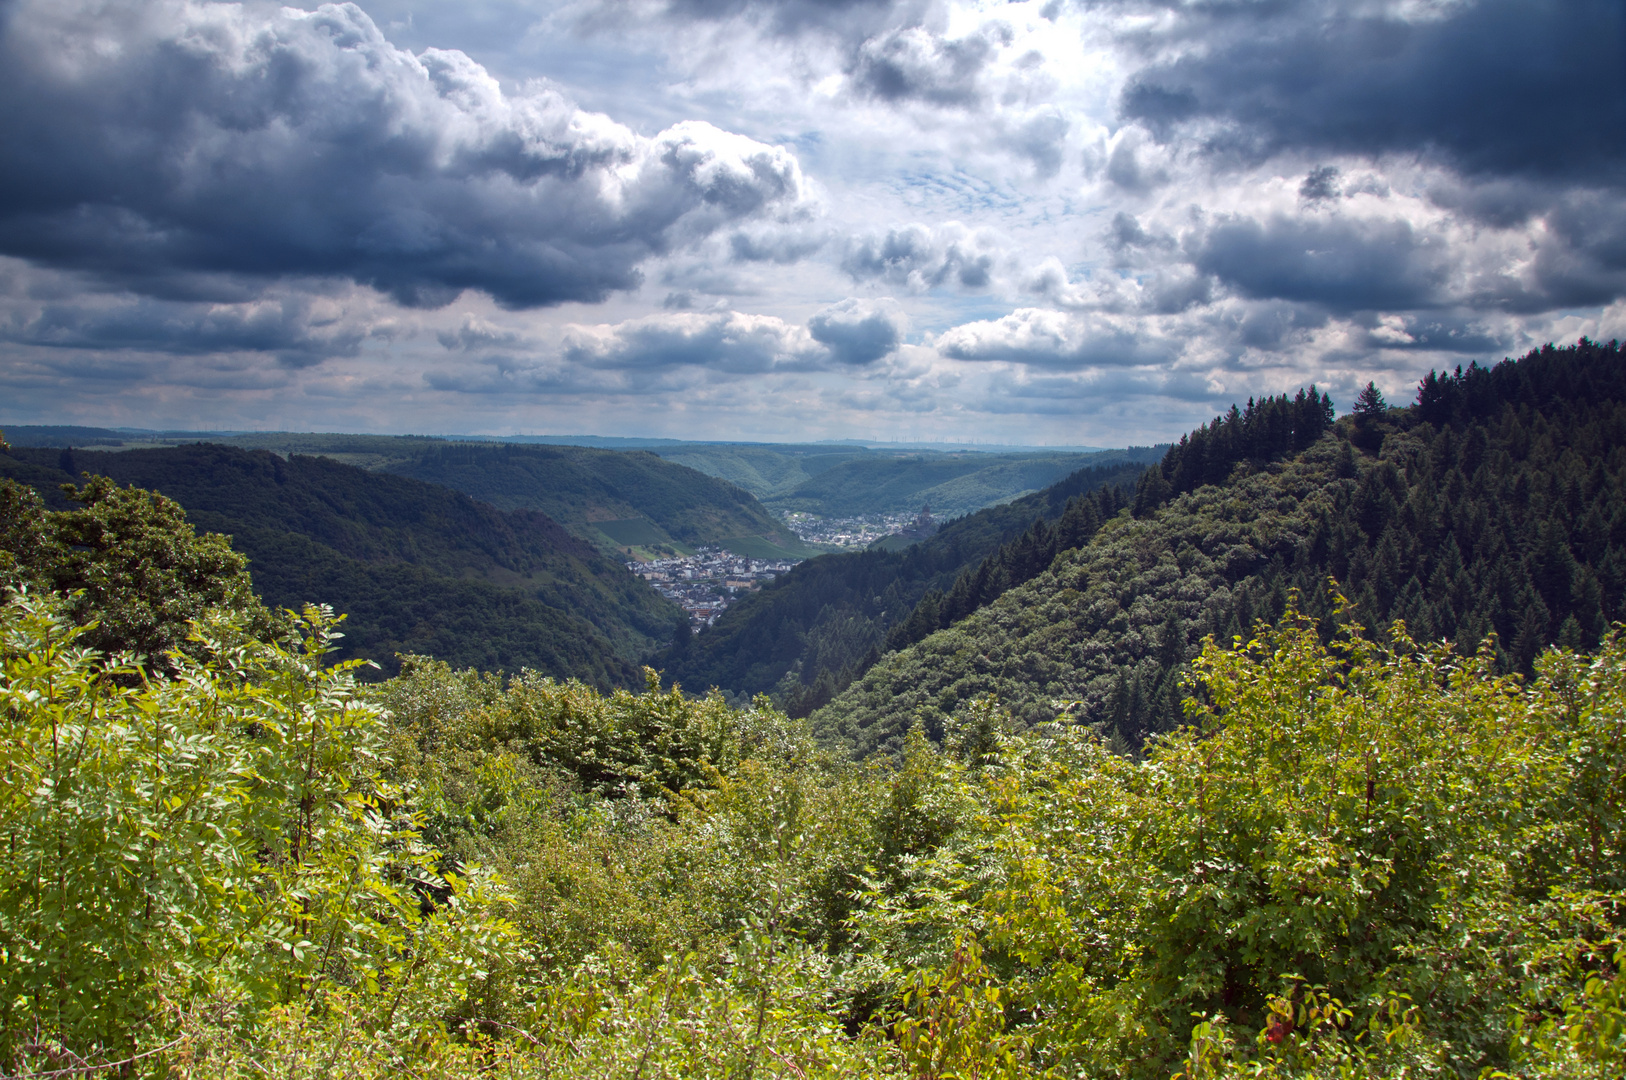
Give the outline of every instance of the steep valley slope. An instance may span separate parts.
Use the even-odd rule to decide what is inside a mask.
[[[1222,417],[1176,446],[1138,485],[1135,502],[1079,549],[1063,551],[1043,573],[951,626],[886,656],[812,717],[824,740],[857,755],[896,750],[910,725],[940,736],[947,718],[982,695],[995,694],[1021,721],[1037,722],[1064,712],[1114,735],[1128,748],[1181,722],[1182,676],[1206,634],[1225,640],[1281,615],[1295,589],[1303,612],[1333,630],[1331,581],[1351,603],[1349,616],[1381,632],[1399,618],[1415,640],[1449,639],[1464,651],[1488,641],[1505,670],[1526,672],[1548,642],[1589,648],[1626,608],[1626,376],[1617,344],[1538,349],[1520,360],[1426,379],[1413,406],[1390,409],[1371,399],[1308,449],[1275,461],[1250,458],[1241,414]],[[1223,484],[1198,482],[1217,464],[1229,475]]]
[[[187,446],[117,452],[15,448],[0,457],[0,473],[36,488],[53,506],[65,505],[58,487],[88,472],[162,493],[183,505],[196,528],[230,535],[234,547],[248,556],[255,587],[269,605],[288,608],[319,600],[348,615],[341,656],[366,656],[393,672],[397,653],[430,654],[459,666],[516,671],[523,667],[604,687],[639,685],[637,665],[682,617],[680,611],[619,565],[539,511],[501,511],[445,487],[350,466],[321,457],[289,456],[209,444]]]
[[[470,443],[437,445],[387,468],[392,473],[450,487],[507,510],[539,510],[592,541],[616,549],[687,549],[706,544],[743,549],[745,554],[799,557],[815,554],[744,489],[642,450],[617,451],[574,447]]]
[[[656,660],[668,678],[696,691],[715,686],[741,697],[772,690],[795,716],[804,716],[874,663],[927,595],[952,590],[958,580],[1035,528],[1035,522],[1069,523],[1068,511],[1090,496],[1113,498],[1137,479],[1146,464],[1133,456],[1076,472],[1046,490],[951,521],[931,537],[902,549],[830,554],[804,562],[779,580],[739,601],[693,640],[681,638]]]

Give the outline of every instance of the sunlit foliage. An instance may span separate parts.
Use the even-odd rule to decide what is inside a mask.
[[[762,704],[746,711],[660,689],[610,695],[526,675],[505,681],[418,658],[382,687],[357,687],[350,665],[324,665],[335,623],[317,608],[302,616],[300,650],[253,642],[227,617],[196,624],[200,661],[177,653],[173,674],[144,674],[93,654],[55,600],[22,593],[4,607],[4,882],[0,897],[5,1053],[18,1069],[142,1057],[131,1068],[245,1077],[268,1058],[346,1075],[1059,1077],[1473,1075],[1486,1068],[1527,1076],[1616,1076],[1624,1055],[1618,970],[1626,929],[1626,643],[1612,636],[1595,657],[1552,651],[1531,684],[1496,672],[1493,656],[1415,645],[1399,627],[1380,646],[1347,624],[1330,644],[1295,611],[1240,649],[1204,646],[1188,725],[1129,759],[1069,722],[1026,729],[987,698],[951,721],[941,747],[914,733],[899,760],[858,766],[823,757],[799,725]]]

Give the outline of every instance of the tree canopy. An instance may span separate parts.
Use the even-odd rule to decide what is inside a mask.
[[[92,477],[83,486],[65,485],[64,496],[80,508],[50,512],[37,493],[8,479],[0,480],[0,588],[48,591],[69,597],[67,611],[85,629],[85,644],[105,653],[131,652],[149,663],[163,663],[166,653],[187,649],[191,622],[218,608],[242,613],[251,634],[272,635],[285,623],[262,606],[254,594],[245,559],[221,534],[195,532],[181,505],[154,492],[120,487],[105,477]]]

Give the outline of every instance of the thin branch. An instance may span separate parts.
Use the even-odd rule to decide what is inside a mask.
[[[111,1069],[118,1069],[169,1050],[184,1041],[184,1036],[163,1045],[119,1061],[97,1064],[84,1064],[62,1069],[12,1074],[0,1074],[0,1080],[45,1080],[49,1078],[74,1076]],[[49,1047],[37,1046],[32,1048],[51,1052]],[[68,1056],[79,1057],[68,1051],[63,1051]]]

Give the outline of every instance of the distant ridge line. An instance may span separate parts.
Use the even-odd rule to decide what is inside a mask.
[[[1046,445],[954,442],[919,442],[849,439],[793,441],[706,439],[581,435],[509,435],[346,432],[303,432],[288,430],[249,430],[223,429],[191,430],[79,425],[0,424],[0,430],[21,440],[20,445],[51,446],[87,444],[93,440],[124,440],[132,437],[176,441],[203,441],[219,438],[286,436],[357,436],[467,442],[571,446],[591,448],[635,450],[691,446],[787,447],[803,448],[951,453],[962,452],[999,454],[1044,452],[1065,453],[1095,453],[1120,448],[1078,444]]]

